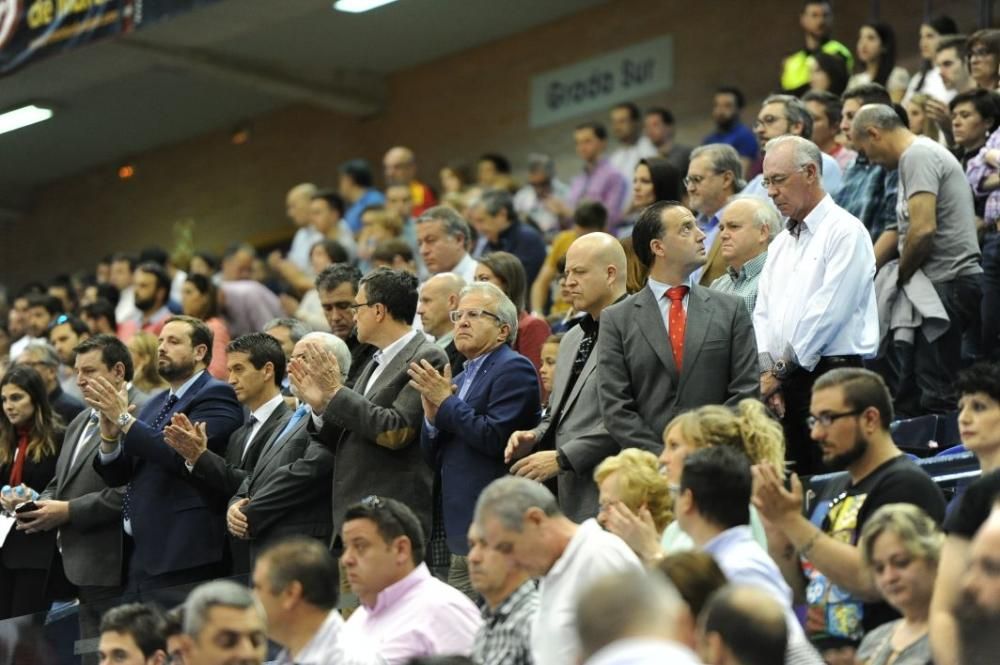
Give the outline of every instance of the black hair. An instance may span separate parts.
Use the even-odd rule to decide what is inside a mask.
[[[77,335],[85,334],[89,334],[89,328],[82,320],[75,316],[70,314],[62,314],[50,322],[47,330],[47,334],[51,334],[54,329],[59,326],[68,324],[73,332]]]
[[[964,103],[971,103],[975,109],[987,124],[990,132],[996,129],[1000,121],[1000,96],[995,92],[978,88],[957,94],[949,103],[949,109],[953,112],[958,105]]]
[[[315,539],[304,536],[293,536],[270,545],[256,558],[267,561],[268,580],[273,592],[282,592],[293,582],[300,582],[303,598],[310,604],[321,609],[330,610],[335,608],[339,600],[339,568],[337,560],[332,556],[328,548]]]
[[[349,260],[349,255],[341,243],[336,240],[328,238],[325,238],[314,243],[310,248],[310,256],[317,246],[321,246],[333,264],[340,263],[347,263]]]
[[[838,128],[842,115],[842,103],[840,97],[828,91],[811,90],[801,97],[803,102],[815,101],[823,105],[828,124],[832,128]]]
[[[1000,402],[1000,363],[979,362],[960,372],[956,381],[955,390],[960,395],[970,394],[980,392],[987,394],[993,399]]]
[[[607,210],[603,204],[597,201],[583,201],[575,209],[573,215],[573,220],[575,225],[583,229],[598,231],[605,231],[607,223],[608,215]]]
[[[419,283],[415,275],[405,271],[386,268],[379,268],[369,273],[361,279],[360,285],[365,287],[366,299],[371,305],[380,304],[385,307],[389,316],[398,322],[408,324],[412,323],[416,313]]]
[[[218,272],[220,265],[219,257],[215,254],[207,251],[197,251],[193,253],[192,258],[198,258],[208,265],[208,267],[214,272]]]
[[[854,86],[846,90],[840,97],[842,102],[852,99],[856,99],[860,100],[862,105],[873,104],[881,104],[888,105],[892,104],[891,96],[885,87],[877,83],[868,83]]]
[[[140,264],[150,262],[155,263],[161,267],[165,267],[169,258],[167,253],[162,247],[156,246],[151,246],[141,250],[138,260]]]
[[[156,281],[156,291],[164,290],[164,301],[169,299],[171,287],[171,280],[162,266],[153,262],[145,262],[140,264],[136,270],[142,272],[153,275]]]
[[[174,315],[166,320],[164,325],[177,321],[187,324],[190,328],[189,337],[193,348],[203,344],[206,348],[202,362],[207,367],[211,364],[213,348],[214,335],[211,329],[201,320],[193,317],[181,315]]]
[[[367,519],[375,523],[382,538],[387,544],[399,537],[404,536],[410,540],[413,564],[418,565],[424,561],[424,535],[419,520],[410,508],[398,500],[373,495],[347,508],[343,522],[359,519]]]
[[[845,91],[849,77],[846,60],[842,57],[838,55],[820,51],[811,55],[818,66],[829,77],[829,91],[836,95],[840,95]]]
[[[100,633],[113,632],[130,635],[143,654],[144,659],[152,658],[157,650],[166,652],[166,622],[164,616],[155,606],[139,603],[131,603],[112,608],[103,615],[100,622]]]
[[[655,239],[662,239],[664,232],[662,217],[664,211],[682,205],[676,201],[657,201],[643,209],[640,213],[633,228],[631,237],[634,252],[642,265],[648,269],[652,267],[654,256],[650,247],[650,242]]]
[[[818,377],[811,392],[840,387],[843,393],[843,400],[848,408],[860,412],[869,408],[876,408],[879,412],[882,426],[884,430],[888,431],[894,416],[891,396],[883,378],[878,374],[869,370],[858,368],[837,368]]]
[[[664,124],[671,125],[675,125],[675,119],[673,113],[669,110],[663,107],[651,107],[645,111],[645,116],[656,115],[660,117]]]
[[[729,94],[733,96],[735,100],[738,109],[742,110],[745,105],[745,96],[741,89],[734,86],[725,85],[717,87],[714,94]]]
[[[616,104],[612,108],[612,110],[623,109],[628,110],[630,119],[634,122],[641,120],[641,113],[639,107],[633,102],[627,101]]]
[[[284,379],[286,370],[286,361],[284,353],[277,339],[270,335],[262,332],[252,332],[240,336],[230,342],[226,349],[227,353],[244,353],[248,355],[251,364],[258,370],[262,369],[266,363],[270,362],[273,368],[275,385],[280,387]]]
[[[751,462],[745,453],[732,447],[723,445],[703,447],[685,457],[680,484],[681,492],[688,490],[692,493],[698,512],[703,519],[723,529],[750,524],[749,506],[752,490]]]
[[[111,329],[113,330],[117,329],[117,325],[115,309],[114,305],[107,299],[99,297],[95,302],[83,306],[82,311],[87,317],[95,319],[103,318],[107,320]]]
[[[322,190],[317,192],[312,196],[312,200],[316,200],[320,199],[325,201],[332,210],[336,210],[342,217],[346,208],[343,198],[337,193],[331,190]]]
[[[341,164],[338,170],[340,174],[348,176],[357,186],[366,189],[373,187],[374,180],[372,170],[367,161],[362,159],[353,159]]]
[[[50,315],[54,317],[62,313],[63,305],[59,299],[46,293],[38,293],[27,296],[27,305],[28,309],[39,307],[46,309]]]
[[[348,282],[352,284],[353,292],[357,293],[361,278],[361,272],[355,267],[347,263],[336,263],[322,270],[316,278],[315,285],[318,291],[326,291],[337,289],[342,283]]]
[[[124,368],[124,377],[125,381],[132,381],[134,374],[134,367],[131,355],[126,345],[114,335],[105,333],[91,336],[76,346],[73,352],[77,355],[95,350],[101,350],[101,362],[110,370],[117,362],[122,364]]]
[[[498,173],[505,174],[511,174],[511,165],[509,160],[504,156],[498,153],[486,153],[479,157],[480,162],[486,161],[492,163]]]
[[[733,595],[740,592],[738,587],[727,586],[713,594],[705,608],[703,617],[704,633],[716,633],[732,652],[739,655],[740,662],[744,665],[770,665],[785,662],[788,645],[788,628],[782,613],[778,612],[759,615],[745,604],[734,602]]]
[[[591,121],[587,122],[581,123],[575,127],[575,131],[578,131],[588,129],[592,130],[595,135],[598,139],[603,141],[607,139],[607,132],[605,127],[602,123]]]
[[[883,86],[887,85],[888,79],[896,63],[896,39],[894,30],[890,24],[882,22],[865,23],[862,27],[868,27],[875,31],[879,38],[881,45],[876,72],[873,81]]]
[[[112,263],[119,262],[127,262],[129,266],[129,271],[134,271],[138,261],[136,255],[120,252],[112,255],[111,260]]]
[[[219,316],[219,310],[218,289],[211,277],[200,274],[196,274],[190,273],[187,277],[185,281],[191,283],[198,292],[208,297],[208,303],[207,310],[202,317],[205,321],[206,320]]]
[[[684,194],[683,180],[684,175],[672,164],[666,158],[652,157],[640,159],[638,163],[644,165],[649,169],[653,186],[655,201],[680,201]]]

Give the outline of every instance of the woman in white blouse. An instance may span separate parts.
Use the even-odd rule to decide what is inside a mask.
[[[911,79],[902,101],[905,104],[913,94],[921,92],[947,103],[957,92],[946,88],[939,73],[933,64],[939,40],[943,36],[959,33],[956,22],[948,16],[943,15],[934,18],[922,24],[920,28],[919,47],[922,59],[921,68]]]
[[[906,70],[895,65],[896,59],[896,40],[894,31],[889,24],[874,22],[865,24],[860,27],[856,50],[857,58],[861,71],[853,75],[849,81],[848,88],[863,84],[878,83],[887,89],[893,102],[899,103],[906,92],[910,77]]]

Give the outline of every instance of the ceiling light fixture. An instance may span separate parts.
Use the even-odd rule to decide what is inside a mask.
[[[351,13],[361,13],[369,11],[391,3],[397,0],[336,0],[333,4],[333,8],[339,11]]]
[[[53,116],[53,109],[37,106],[32,104],[0,114],[0,134],[13,131],[47,120]]]

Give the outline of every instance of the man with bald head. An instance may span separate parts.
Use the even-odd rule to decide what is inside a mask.
[[[898,224],[898,265],[888,264],[880,273],[879,294],[890,298],[892,290],[903,289],[907,296],[922,283],[930,282],[947,315],[949,328],[931,343],[924,334],[915,334],[912,345],[891,344],[887,352],[889,383],[895,395],[896,412],[903,416],[951,412],[957,408],[957,396],[954,389],[958,369],[962,366],[962,339],[966,330],[977,330],[980,322],[981,280],[980,251],[977,236],[973,198],[963,167],[947,149],[925,137],[916,137],[902,122],[888,105],[873,104],[863,106],[856,114],[852,128],[852,141],[857,149],[871,161],[888,169],[898,169],[899,177],[896,213]]]
[[[807,423],[812,385],[817,377],[837,367],[862,367],[862,358],[874,356],[879,343],[879,324],[874,291],[875,258],[869,233],[858,219],[835,204],[824,188],[820,171],[822,154],[815,144],[798,136],[781,136],[766,143],[763,184],[779,212],[787,218],[786,227],[771,244],[759,284],[753,318],[759,356],[762,395],[782,421],[786,439],[786,456],[800,475],[815,473],[823,469],[819,447],[813,443]]]
[[[448,272],[434,275],[425,282],[420,289],[417,311],[424,332],[434,337],[436,346],[444,350],[448,357],[453,376],[457,376],[462,371],[466,358],[457,349],[454,342],[454,325],[450,318],[451,312],[457,309],[461,290],[465,287],[466,283],[462,277],[453,273]]]
[[[401,146],[397,146],[388,150],[384,157],[383,163],[387,188],[396,185],[406,185],[410,187],[412,198],[412,215],[417,218],[426,210],[437,204],[437,199],[432,189],[418,180],[416,176],[416,162],[414,153],[408,148]]]
[[[747,586],[728,586],[715,593],[705,607],[699,621],[699,651],[705,665],[769,665],[785,662],[788,640],[788,627],[783,609],[772,596],[760,589]]]
[[[726,265],[726,272],[712,282],[711,289],[741,297],[752,315],[755,308],[759,278],[766,261],[768,245],[782,229],[780,218],[770,203],[757,197],[749,196],[733,200],[722,212],[718,230],[719,252]]]
[[[516,458],[512,473],[542,482],[558,475],[559,506],[568,517],[578,523],[597,515],[598,507],[598,492],[592,477],[594,468],[607,457],[619,453],[620,447],[604,427],[599,406],[596,345],[601,314],[607,307],[625,298],[626,258],[620,243],[610,234],[595,232],[580,237],[572,243],[566,255],[566,289],[570,292],[573,308],[586,314],[579,324],[566,333],[560,345],[550,406],[540,424],[532,430],[515,432],[510,438],[505,455],[508,463]]]
[[[315,243],[323,239],[323,235],[311,224],[310,204],[317,191],[316,186],[310,183],[302,183],[291,188],[286,195],[286,214],[296,228],[296,231],[286,258],[300,270],[309,275],[313,274],[309,256],[311,248]]]

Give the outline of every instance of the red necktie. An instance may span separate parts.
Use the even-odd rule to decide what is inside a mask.
[[[679,372],[682,366],[685,329],[686,325],[686,315],[683,305],[683,299],[689,290],[689,286],[676,286],[667,290],[665,296],[670,299],[670,307],[668,316],[670,341],[676,366]]]

